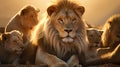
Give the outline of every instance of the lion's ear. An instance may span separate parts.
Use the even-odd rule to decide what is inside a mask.
[[[21,12],[21,15],[24,15],[29,12],[28,11],[27,9],[23,9]]]
[[[47,11],[48,15],[51,16],[54,11],[55,13],[56,7],[57,6],[53,5],[49,7],[48,6]]]
[[[41,10],[37,8],[36,11],[36,13],[39,13],[40,11]]]
[[[110,21],[108,21],[109,25],[112,25],[112,21],[108,20]]]
[[[9,37],[10,39],[10,34],[2,34],[2,40],[4,41],[8,39]]]
[[[103,32],[103,30],[99,30],[100,34],[101,36]]]
[[[77,9],[77,11],[83,15],[85,11],[85,8],[83,6],[79,6]]]

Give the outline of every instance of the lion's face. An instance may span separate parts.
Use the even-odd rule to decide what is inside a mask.
[[[76,13],[72,10],[71,9],[67,10],[63,10],[65,9],[61,10],[58,12],[53,20],[54,22],[53,23],[54,29],[55,27],[58,32],[58,34],[60,38],[63,42],[68,43],[73,42],[76,37],[79,33],[81,28],[79,27],[84,25],[80,25],[82,22],[81,18],[78,17]]]
[[[14,53],[19,54],[17,55],[21,54],[25,46],[23,43],[22,34],[16,31],[13,31],[13,32],[6,34],[4,34],[3,38],[4,36],[4,45],[5,49],[6,49],[11,52]]]
[[[120,25],[120,17],[118,21],[113,21],[111,24],[110,30],[111,34],[111,39],[115,39],[116,41],[120,41],[120,29],[119,31]]]
[[[24,24],[26,28],[31,29],[36,25],[38,24],[38,14],[39,10],[35,10],[35,8],[31,6],[28,6],[21,11],[21,16],[23,21],[22,25],[24,26]]]
[[[56,21],[55,23],[54,21],[54,25],[57,30],[59,34],[59,38],[60,36],[62,40],[64,42],[73,42],[74,38],[75,38],[79,23],[79,20],[76,14],[71,10],[69,10],[66,12],[63,10],[61,10],[56,16],[55,22]]]
[[[96,47],[101,45],[99,45],[101,41],[101,36],[103,32],[102,30],[99,30],[92,28],[88,29],[87,30],[87,34],[90,45],[88,46],[96,46]]]
[[[106,25],[105,23],[103,30],[104,28],[104,31],[102,37],[102,42],[104,46],[106,46],[115,45],[116,43],[116,45],[120,43],[120,29],[119,31],[120,25],[120,15],[115,15],[111,17],[106,21]]]

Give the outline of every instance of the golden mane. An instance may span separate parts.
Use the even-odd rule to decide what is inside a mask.
[[[65,43],[60,41],[60,38],[58,32],[52,22],[55,22],[52,20],[56,18],[54,17],[49,17],[49,13],[47,14],[46,14],[42,17],[44,17],[39,23],[36,27],[33,33],[33,36],[35,36],[30,39],[34,42],[32,43],[35,43],[35,41],[43,37],[44,41],[45,44],[46,42],[49,43],[45,45],[41,45],[51,50],[51,49],[55,49],[53,50],[56,51],[57,55],[58,56],[62,57],[63,56],[68,52],[70,51],[71,52],[76,52],[77,49],[81,54],[81,52],[86,50],[87,46],[86,37],[86,32],[84,23],[81,18],[79,21],[80,21],[80,26],[81,24],[80,28],[81,28],[77,34],[76,32],[76,36],[74,41],[76,42],[72,43]],[[69,9],[74,10],[72,11],[76,12],[75,9],[81,5],[79,5],[71,1],[67,0],[60,0],[56,3],[52,5],[55,5],[57,8],[57,12],[56,10],[55,15],[62,9],[67,9],[65,10]],[[77,14],[80,18],[82,14],[74,13]]]
[[[51,5],[54,5],[58,7],[58,9],[57,11],[60,11],[60,9],[70,9],[74,10],[75,8],[80,6],[80,2],[79,4],[77,0],[76,1],[74,0],[75,1],[69,0],[64,0],[60,1],[62,0],[58,0]]]

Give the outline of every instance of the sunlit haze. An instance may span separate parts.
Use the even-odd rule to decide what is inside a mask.
[[[114,14],[120,13],[120,0],[79,0],[81,4],[85,7],[86,10],[84,15],[83,17],[86,21],[88,23],[94,25],[100,25],[104,24],[104,23],[107,19],[109,17]],[[10,18],[16,14],[21,8],[28,4],[31,4],[40,9],[41,13],[40,11],[39,17],[47,8],[48,4],[51,0],[0,0],[0,5],[1,3],[0,10],[0,26],[4,26],[9,22]]]

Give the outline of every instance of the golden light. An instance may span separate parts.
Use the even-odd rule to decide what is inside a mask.
[[[120,0],[114,0],[116,1],[112,0],[78,0],[85,8],[86,10],[84,14],[84,17],[83,17],[89,24],[98,25],[104,24],[104,23],[108,17],[114,14],[120,13],[120,7],[119,9],[120,5]],[[1,3],[0,10],[0,26],[6,26],[6,25],[9,21],[11,17],[12,17],[23,7],[28,4],[31,4],[35,6],[40,9],[41,13],[40,11],[39,17],[42,13],[44,13],[48,6],[48,4],[53,0],[8,0],[6,3],[6,0],[0,0],[0,5]]]
[[[33,44],[36,45],[37,45],[37,42],[38,38],[41,38],[43,34],[42,35],[42,31],[44,28],[44,22],[46,22],[47,21],[46,16],[43,16],[47,14],[45,12],[42,16],[43,17],[39,22],[37,26],[35,26],[35,28],[33,30],[32,35],[30,39]],[[38,33],[38,31],[39,31],[39,32]]]

